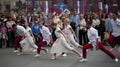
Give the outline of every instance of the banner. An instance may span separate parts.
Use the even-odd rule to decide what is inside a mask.
[[[35,0],[32,0],[32,6],[34,9],[35,5]]]
[[[82,13],[80,14],[84,14],[84,2],[81,0],[77,0],[76,3],[76,8],[77,14]]]
[[[84,2],[82,0],[82,14],[84,14]]]
[[[59,14],[63,12],[66,8],[66,6],[62,1],[60,2],[59,3],[54,5],[54,11],[58,13]]]
[[[98,2],[99,9],[102,10],[103,10],[103,6],[102,2]]]
[[[108,15],[109,9],[109,8],[107,4],[105,6],[105,13],[107,13]]]
[[[70,14],[70,10],[66,9],[61,13],[60,13],[59,17],[63,16],[61,15],[68,13],[66,14]]]
[[[49,6],[48,1],[45,1],[45,7],[44,11],[45,15],[48,15],[49,11]]]
[[[77,1],[77,4],[76,7],[77,5],[76,9],[78,15],[80,12],[80,1]]]

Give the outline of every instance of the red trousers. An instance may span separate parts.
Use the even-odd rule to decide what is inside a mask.
[[[108,39],[107,40],[107,41],[113,49],[115,46],[114,41],[116,41],[120,46],[120,36],[116,37],[115,37],[112,35],[110,35]]]
[[[101,42],[99,42],[98,45],[99,49],[106,53],[108,55],[113,59],[115,59],[116,58],[114,54],[113,54],[108,50],[105,48]],[[93,48],[91,44],[87,44],[83,46],[83,58],[86,58],[86,49]]]
[[[43,45],[47,44],[47,42],[46,41],[42,41],[38,44],[37,53],[38,54],[40,54],[41,48]]]
[[[16,36],[14,42],[14,47],[16,51],[18,48],[18,46],[20,46],[19,42],[22,40],[22,36]]]

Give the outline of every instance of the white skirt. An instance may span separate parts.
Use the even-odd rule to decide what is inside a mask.
[[[22,46],[22,51],[29,51],[30,49],[30,44],[29,46],[28,41],[26,37],[25,39],[24,39],[21,41],[20,42],[21,48]]]
[[[50,51],[52,54],[56,53],[56,56],[60,56],[62,53],[63,52],[67,52],[74,49],[71,47],[70,46],[65,39],[61,37],[62,38],[59,38],[56,40],[51,48],[51,51]]]
[[[80,46],[78,42],[74,40],[76,39],[74,38],[73,34],[70,35],[66,35],[68,39],[71,46],[75,48],[79,46]]]
[[[34,42],[33,37],[27,37],[20,42],[23,52],[24,51],[30,51],[31,48],[37,49],[38,48],[36,44]]]

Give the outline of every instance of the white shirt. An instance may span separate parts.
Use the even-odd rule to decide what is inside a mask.
[[[17,25],[17,27],[16,31],[18,36],[24,36],[25,35],[25,31],[26,31],[24,27],[19,25]]]
[[[96,40],[99,38],[98,33],[98,32],[95,28],[91,27],[92,28],[89,28],[87,33],[89,41],[89,42],[87,43],[92,44],[92,45],[95,49],[96,45]]]
[[[41,28],[40,27],[40,32],[41,32],[43,39],[43,41],[46,41],[48,45],[50,42],[50,36],[51,34],[48,28],[44,26]]]
[[[116,37],[120,36],[120,20],[119,21],[118,19],[114,21],[113,19],[112,26],[113,31],[112,34],[115,38]]]
[[[82,29],[86,26],[86,22],[85,19],[81,19],[80,21],[81,27],[80,25],[80,29]]]
[[[16,23],[14,21],[10,21],[12,22],[11,24],[9,20],[6,24],[7,28],[12,28],[12,25]]]

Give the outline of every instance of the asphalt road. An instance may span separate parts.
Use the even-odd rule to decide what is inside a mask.
[[[24,53],[23,55],[17,56],[16,53],[13,53],[13,48],[0,48],[0,67],[120,67],[120,61],[116,63],[117,62],[115,62],[108,56],[103,52],[99,50],[97,51],[90,51],[90,49],[87,56],[88,61],[83,63],[79,62],[79,60],[78,55],[77,57],[74,53],[70,52],[68,54],[66,57],[61,57],[63,56],[58,57],[58,59],[57,60],[53,60],[51,59],[51,55],[49,52],[46,56],[44,53],[44,51],[41,52],[41,56],[37,58],[34,57],[35,53]],[[120,54],[117,49],[115,49],[112,51],[118,58],[119,60],[120,58]],[[107,47],[107,49],[110,49],[110,47]],[[50,46],[49,48],[47,47],[50,51]],[[81,48],[79,51],[81,52]]]

